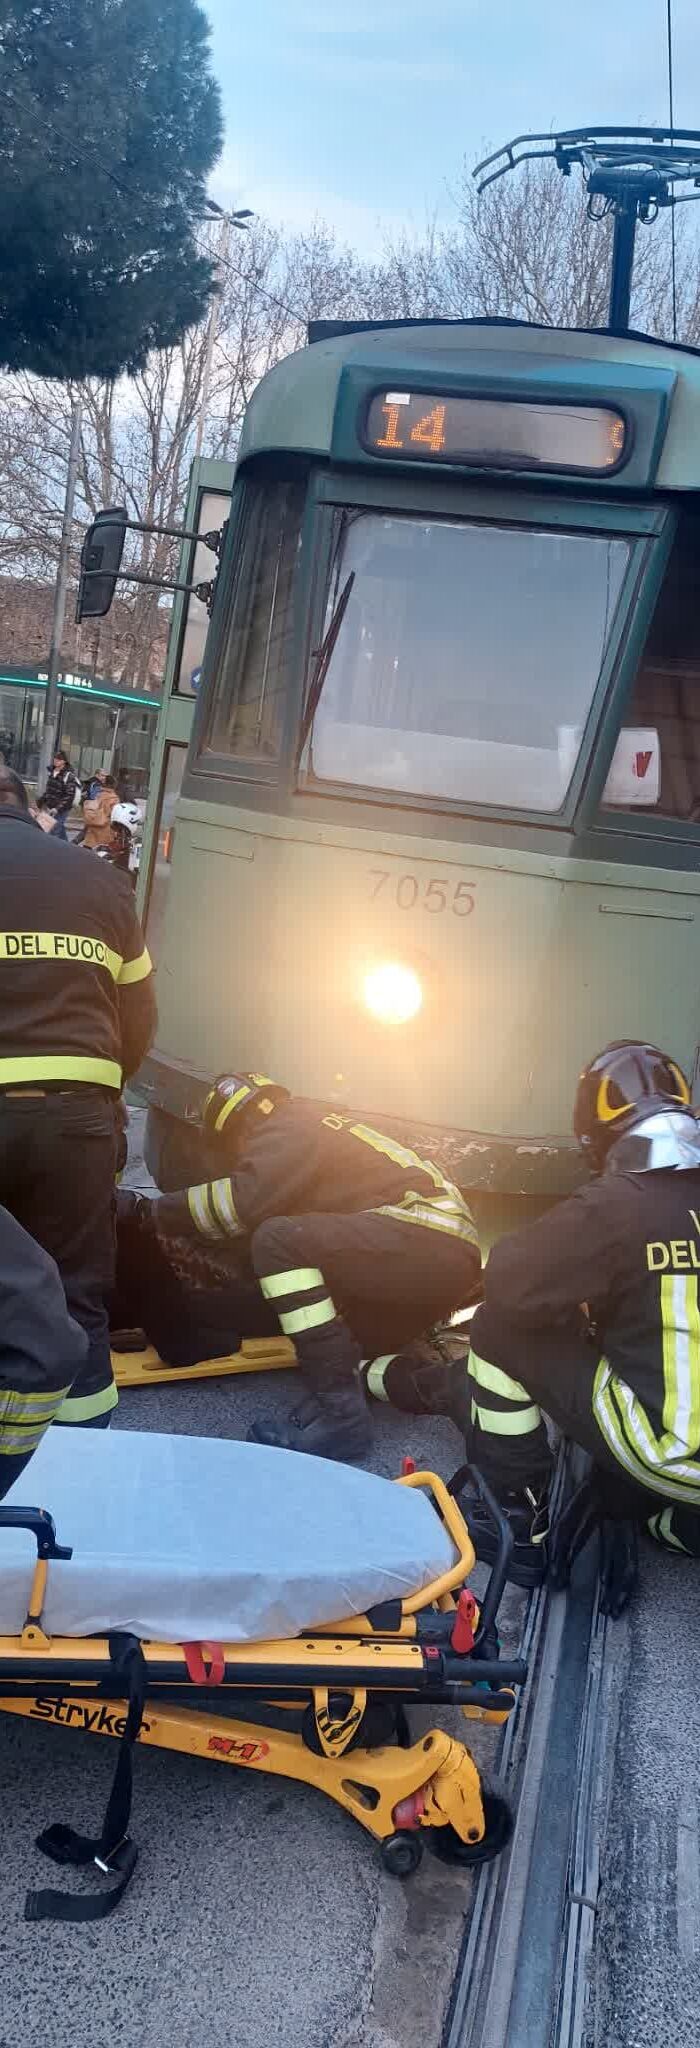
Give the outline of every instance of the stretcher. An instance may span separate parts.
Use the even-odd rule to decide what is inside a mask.
[[[314,1786],[355,1819],[378,1844],[386,1871],[405,1878],[417,1867],[425,1843],[445,1859],[472,1865],[498,1854],[509,1834],[508,1807],[484,1785],[468,1747],[436,1724],[411,1737],[409,1710],[450,1705],[468,1718],[498,1723],[507,1718],[527,1671],[522,1660],[501,1660],[495,1623],[513,1543],[507,1523],[478,1475],[464,1466],[448,1487],[433,1473],[406,1472],[394,1483],[353,1468],[255,1445],[123,1431],[100,1434],[67,1429],[47,1433],[31,1465],[0,1507],[0,1710],[119,1740],[117,1767],[100,1834],[90,1839],[59,1823],[37,1839],[53,1862],[95,1866],[106,1881],[96,1893],[34,1892],[24,1905],[27,1919],[98,1919],[112,1910],[131,1878],[137,1855],[129,1830],[134,1744],[152,1745]],[[467,1584],[476,1558],[457,1498],[468,1478],[475,1482],[498,1527],[498,1558],[480,1605]],[[32,1498],[49,1501],[53,1510],[25,1506],[30,1478]]]

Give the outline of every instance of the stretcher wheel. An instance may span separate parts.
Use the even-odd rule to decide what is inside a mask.
[[[485,1823],[485,1834],[478,1843],[463,1842],[450,1823],[426,1830],[429,1846],[433,1854],[445,1863],[466,1866],[478,1866],[496,1858],[507,1844],[512,1831],[512,1813],[507,1801],[495,1792],[482,1788]]]
[[[414,1874],[420,1863],[423,1852],[423,1835],[417,1831],[400,1831],[385,1839],[381,1845],[382,1861],[387,1872],[394,1877],[404,1880]]]
[[[410,1743],[410,1733],[406,1741],[402,1723],[403,1709],[386,1700],[377,1698],[370,1701],[344,1755],[358,1748],[369,1750],[387,1746],[397,1738],[400,1746],[407,1747]],[[304,1712],[301,1728],[303,1743],[312,1754],[320,1755],[324,1753],[317,1729],[314,1708],[310,1704]]]

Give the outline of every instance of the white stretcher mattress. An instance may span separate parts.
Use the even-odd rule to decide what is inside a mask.
[[[427,1496],[351,1467],[247,1443],[123,1431],[103,1432],[50,1428],[5,1503],[47,1507],[55,1519],[58,1542],[74,1547],[71,1561],[50,1561],[43,1622],[50,1635],[84,1636],[122,1629],[145,1639],[244,1641],[290,1638],[325,1621],[340,1621],[385,1600],[418,1591],[454,1563],[454,1548]],[[29,1533],[0,1529],[0,1634],[18,1635],[26,1617],[36,1546]]]

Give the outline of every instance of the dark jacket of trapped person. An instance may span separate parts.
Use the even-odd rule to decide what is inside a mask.
[[[152,972],[128,882],[107,865],[42,832],[30,817],[25,789],[11,770],[0,770],[0,1200],[56,1261],[70,1313],[88,1335],[88,1358],[61,1411],[61,1421],[105,1427],[117,1398],[111,1369],[106,1301],[114,1273],[114,1183],[118,1137],[117,1110],[123,1083],[137,1068],[153,1039],[156,1014]]]
[[[85,1364],[89,1344],[84,1332],[68,1313],[63,1289],[55,1263],[4,1208],[0,1208],[0,1499],[4,1498],[37,1447],[47,1427],[55,1419],[71,1385]]]
[[[480,1255],[474,1222],[461,1192],[429,1161],[353,1117],[312,1102],[291,1099],[285,1089],[258,1076],[222,1076],[205,1104],[204,1129],[221,1151],[222,1177],[160,1201],[155,1211],[160,1232],[197,1234],[206,1241],[245,1240],[252,1270],[283,1331],[295,1344],[306,1396],[283,1429],[261,1422],[251,1432],[255,1440],[344,1459],[364,1456],[369,1446],[369,1414],[359,1370],[363,1359],[370,1359],[370,1391],[390,1397],[387,1381],[397,1352],[469,1300],[479,1280]]]
[[[59,836],[66,837],[66,820],[75,802],[78,788],[77,778],[66,755],[59,748],[54,755],[51,773],[48,778],[45,790],[39,800],[39,809],[48,812],[55,821],[56,830]]]
[[[596,1178],[536,1222],[495,1245],[484,1272],[484,1302],[472,1321],[468,1376],[467,1450],[512,1512],[524,1568],[532,1557],[532,1538],[553,1462],[540,1408],[593,1456],[606,1515],[646,1524],[650,1534],[670,1549],[700,1554],[700,1127],[691,1106],[689,1084],[672,1057],[645,1043],[615,1042],[593,1060],[579,1081],[574,1114],[575,1133]]]

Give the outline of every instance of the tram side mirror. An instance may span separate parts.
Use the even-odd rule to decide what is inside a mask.
[[[80,579],[76,609],[76,623],[80,624],[84,619],[104,617],[111,607],[121,566],[127,525],[127,513],[124,507],[113,507],[102,510],[88,529],[81,551]]]

